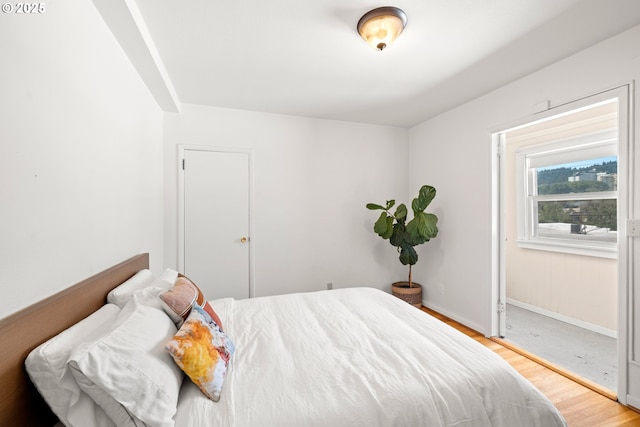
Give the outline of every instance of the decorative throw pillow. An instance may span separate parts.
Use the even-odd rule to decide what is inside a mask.
[[[203,309],[216,323],[223,330],[222,324],[219,317],[207,301],[199,288],[189,279],[183,275],[179,275],[171,288],[160,294],[160,298],[164,310],[172,319],[179,329],[190,314],[193,307],[197,306]]]
[[[216,322],[212,320],[205,310],[195,305],[187,319],[174,337],[165,346],[177,364],[184,372],[200,389],[208,398],[216,402],[220,399],[221,392],[230,358],[236,349],[232,342],[221,329]]]

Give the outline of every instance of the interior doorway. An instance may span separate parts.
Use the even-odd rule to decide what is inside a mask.
[[[626,187],[626,169],[620,159],[625,158],[627,113],[620,99],[622,91],[614,90],[546,111],[539,116],[495,133],[497,182],[493,185],[497,219],[498,249],[494,256],[498,291],[497,315],[492,331],[506,341],[584,379],[615,395],[624,384],[618,384],[622,374],[617,368],[621,359],[619,349],[627,344],[618,342],[619,292],[627,283],[619,277],[618,255],[623,239],[618,239],[618,222],[626,215],[626,201],[619,190]]]
[[[226,298],[244,299],[251,296],[251,220],[251,151],[193,146],[179,146],[179,239],[178,250],[180,271],[194,281],[209,299]]]

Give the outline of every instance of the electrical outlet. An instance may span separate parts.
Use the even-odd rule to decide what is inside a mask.
[[[640,219],[627,219],[627,235],[630,237],[639,237],[640,235]]]
[[[333,285],[332,282],[328,282],[327,285],[327,290],[331,290],[333,289]]]

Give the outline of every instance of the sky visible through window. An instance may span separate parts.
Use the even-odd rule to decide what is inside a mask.
[[[573,162],[569,163],[538,168],[538,171],[544,171],[562,168],[574,169],[578,169],[587,167],[591,167],[595,165],[600,165],[600,164],[614,161],[618,161],[616,156],[611,156],[603,158],[595,159],[591,159],[583,161]]]

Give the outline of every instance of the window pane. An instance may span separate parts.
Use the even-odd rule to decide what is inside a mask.
[[[617,242],[617,199],[604,199],[602,200],[542,201],[538,202],[538,236],[608,242]]]
[[[537,190],[539,195],[552,194],[562,194],[592,192],[611,191],[617,191],[617,157],[607,157],[577,162],[555,165],[537,169]]]

